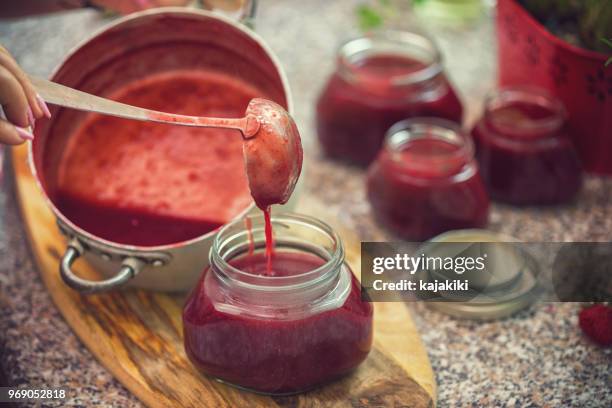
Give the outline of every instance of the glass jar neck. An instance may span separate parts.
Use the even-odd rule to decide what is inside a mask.
[[[541,141],[557,134],[564,124],[566,117],[565,108],[559,100],[542,90],[531,88],[509,87],[498,90],[487,97],[484,110],[484,124],[500,136],[514,142],[528,142]]]
[[[405,94],[417,91],[418,93],[438,92],[444,84],[441,54],[433,41],[423,34],[405,31],[384,31],[365,36],[352,39],[342,44],[337,53],[337,66],[339,76],[345,81],[373,95]]]
[[[339,236],[326,224],[308,216],[284,213],[279,215],[273,215],[272,220],[276,253],[288,252],[297,256],[314,256],[321,259],[321,265],[307,272],[296,274],[280,274],[275,276],[257,275],[236,268],[231,261],[236,258],[261,255],[265,247],[264,218],[260,216],[237,220],[221,229],[215,238],[210,254],[210,268],[219,288],[224,294],[224,301],[218,304],[217,308],[225,308],[230,312],[274,319],[291,319],[342,306],[350,291],[350,273],[344,264],[344,250]]]
[[[421,179],[431,179],[457,177],[474,171],[474,149],[472,141],[462,130],[459,125],[444,119],[434,118],[415,118],[399,122],[390,128],[386,136],[383,155],[396,171],[400,171],[403,175]]]

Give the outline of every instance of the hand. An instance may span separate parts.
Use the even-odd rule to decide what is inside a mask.
[[[6,119],[0,119],[0,143],[12,145],[20,144],[27,140],[32,140],[34,136],[32,132],[35,125],[35,120],[44,117],[50,118],[50,113],[46,104],[34,89],[28,78],[5,48],[0,45],[0,102]]]
[[[115,11],[123,14],[127,14],[141,10],[157,7],[172,6],[184,6],[188,4],[190,0],[93,0],[92,3],[100,7]]]

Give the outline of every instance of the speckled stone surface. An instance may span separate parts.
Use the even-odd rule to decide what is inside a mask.
[[[482,323],[454,319],[430,310],[423,304],[410,304],[412,311],[429,353],[438,384],[439,406],[526,406],[575,407],[612,406],[612,349],[604,350],[590,343],[577,328],[578,304],[538,304],[510,318],[494,322]],[[73,334],[54,306],[40,279],[27,245],[9,180],[5,177],[0,194],[0,367],[9,383],[35,386],[66,387],[77,391],[63,406],[104,406],[130,407],[142,405],[99,364]],[[320,156],[314,134],[314,101],[333,65],[333,55],[339,41],[354,32],[354,2],[321,0],[303,1],[266,0],[261,2],[257,30],[277,53],[287,72],[293,91],[296,109],[295,116],[302,133],[307,154],[304,194],[316,195],[338,214],[341,222],[354,229],[362,240],[379,240],[390,238],[371,219],[364,194],[363,171],[326,161]],[[492,209],[491,228],[511,234],[523,240],[541,241],[612,240],[612,180],[589,178],[579,200],[573,205],[546,209],[520,209],[496,205]],[[26,70],[33,74],[48,75],[68,50],[89,33],[107,22],[95,11],[79,11],[12,22],[0,22],[0,42],[10,50]],[[477,27],[462,29],[432,29],[444,53],[449,73],[466,102],[468,123],[472,122],[479,111],[482,98],[492,86],[494,78],[494,37],[489,17],[484,19]]]

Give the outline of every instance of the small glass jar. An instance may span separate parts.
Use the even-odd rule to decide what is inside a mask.
[[[195,5],[207,10],[214,11],[241,22],[251,28],[254,28],[254,22],[258,4],[257,0],[226,1],[210,0],[202,0]]]
[[[358,366],[368,355],[372,342],[372,304],[362,301],[359,283],[344,261],[344,251],[339,236],[327,225],[313,218],[294,214],[283,214],[272,217],[275,247],[270,273],[261,273],[266,270],[264,221],[262,217],[252,217],[248,229],[241,220],[228,224],[216,236],[210,254],[210,264],[185,305],[183,315],[185,349],[190,360],[202,373],[238,387],[265,394],[281,395],[302,392],[340,377]]]
[[[565,109],[560,101],[541,90],[526,88],[504,88],[490,95],[485,102],[484,113],[473,129],[472,133],[483,179],[492,199],[518,205],[541,204],[555,204],[569,201],[577,195],[582,183],[582,173],[577,153],[571,141],[567,130]]]
[[[319,98],[316,111],[318,136],[324,152],[330,157],[366,166],[375,158],[383,143],[385,133],[394,123],[407,118],[425,116],[445,118],[461,124],[463,109],[461,103],[444,74],[441,55],[435,44],[426,36],[414,32],[387,31],[354,39],[343,44],[337,54],[337,66]]]
[[[383,149],[368,170],[367,183],[367,192],[373,214],[380,223],[401,238],[413,241],[423,241],[448,230],[485,227],[488,220],[489,200],[482,182],[474,155],[472,141],[456,124],[442,119],[432,118],[416,118],[397,123],[388,132]]]

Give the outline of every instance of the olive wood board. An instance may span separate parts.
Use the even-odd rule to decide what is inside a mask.
[[[12,166],[21,213],[30,244],[43,280],[54,302],[71,328],[96,358],[129,390],[148,407],[400,407],[422,407],[435,405],[435,380],[425,349],[406,305],[400,302],[376,303],[374,314],[374,347],[365,362],[355,371],[342,379],[312,391],[292,396],[274,397],[260,395],[238,390],[201,375],[190,363],[183,350],[181,312],[186,295],[166,294],[133,289],[87,296],[81,295],[64,285],[59,275],[59,260],[65,249],[65,242],[27,164],[27,145],[12,148]],[[359,241],[351,238],[353,234],[332,223],[343,238],[348,261],[354,271],[359,272]],[[328,222],[334,219],[332,214],[325,214],[325,205],[303,196],[297,208],[301,212],[314,215]],[[77,274],[91,278],[100,277],[85,261],[81,260],[74,265]]]

